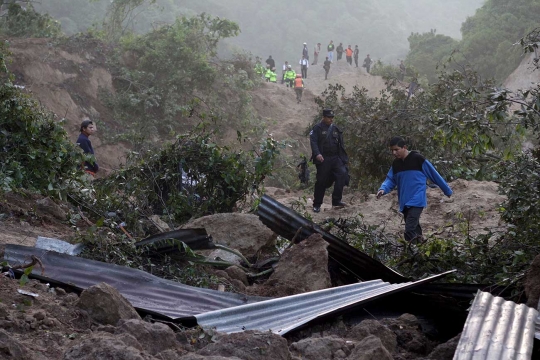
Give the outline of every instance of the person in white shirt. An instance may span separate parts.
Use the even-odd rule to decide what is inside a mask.
[[[309,65],[309,60],[304,56],[302,56],[302,58],[299,62],[299,63],[301,66],[301,70],[302,78],[305,79],[307,78],[307,72]]]

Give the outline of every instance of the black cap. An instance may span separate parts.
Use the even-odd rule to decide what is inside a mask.
[[[331,109],[324,109],[323,112],[323,117],[334,117],[335,115],[334,116],[334,111]]]

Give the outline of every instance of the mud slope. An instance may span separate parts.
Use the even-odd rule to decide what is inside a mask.
[[[90,47],[82,48],[67,45],[57,46],[53,45],[46,39],[11,39],[10,44],[10,51],[14,54],[8,68],[16,75],[16,84],[24,87],[27,92],[32,94],[43,106],[55,113],[59,120],[63,118],[67,120],[65,127],[71,139],[76,142],[81,121],[86,117],[93,119],[102,124],[113,121],[107,110],[98,99],[100,89],[113,91],[112,78],[105,66],[105,57],[98,49]],[[118,166],[121,160],[121,155],[127,150],[121,145],[104,145],[100,139],[99,132],[106,129],[98,127],[98,133],[92,140],[100,165],[104,173]]]
[[[503,86],[512,90],[515,91],[519,89],[529,89],[533,87],[540,82],[540,69],[535,68],[533,61],[534,57],[534,53],[530,53],[525,56],[519,66],[508,77],[504,82]]]

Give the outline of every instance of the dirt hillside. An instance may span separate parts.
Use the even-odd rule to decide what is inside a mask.
[[[540,70],[535,67],[533,62],[534,58],[534,53],[530,53],[525,56],[519,66],[508,77],[504,82],[503,86],[512,90],[515,91],[519,89],[528,89],[532,88],[536,84],[540,82]]]

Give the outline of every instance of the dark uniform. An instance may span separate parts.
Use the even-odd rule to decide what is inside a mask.
[[[344,186],[348,185],[349,179],[347,168],[348,158],[344,146],[342,132],[335,124],[327,125],[323,121],[314,126],[310,134],[310,141],[312,152],[312,160],[316,166],[317,170],[316,180],[313,203],[314,211],[318,212],[323,201],[325,190],[334,184],[334,189],[332,195],[332,206],[338,206],[345,205],[341,202]],[[323,112],[323,117],[334,117],[333,110],[325,109]],[[324,157],[324,161],[321,163],[315,158],[320,154]]]

